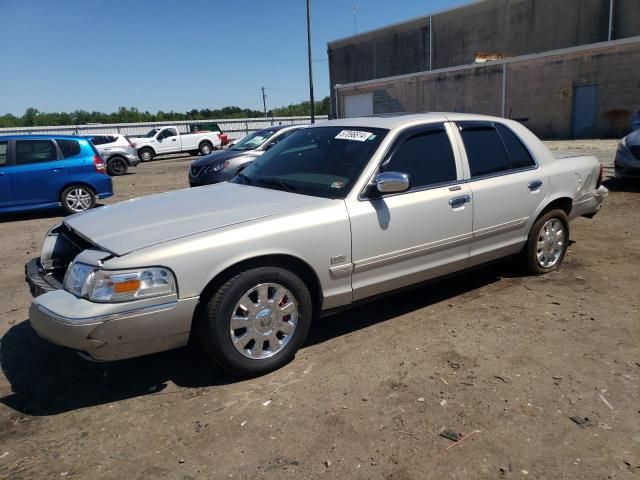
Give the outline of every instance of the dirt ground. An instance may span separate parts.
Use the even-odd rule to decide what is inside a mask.
[[[59,219],[60,212],[0,218],[0,479],[78,478],[127,479],[276,478],[394,479],[453,478],[640,479],[640,184],[607,181],[611,193],[602,212],[592,220],[578,219],[572,225],[572,243],[561,270],[544,277],[522,277],[511,264],[503,264],[409,291],[315,322],[306,345],[288,366],[267,376],[240,382],[217,371],[199,353],[184,349],[105,366],[84,361],[75,354],[48,344],[35,335],[28,323],[29,292],[23,280],[23,264],[37,254],[47,229]],[[189,157],[160,160],[139,166],[128,175],[114,180],[116,196],[105,203],[185,186]],[[610,175],[615,141],[548,142],[553,150],[573,149],[600,157]],[[469,436],[459,445],[437,434],[442,427]],[[588,418],[581,426],[570,417]]]

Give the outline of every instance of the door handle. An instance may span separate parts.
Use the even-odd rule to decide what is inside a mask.
[[[538,190],[543,184],[544,183],[540,180],[535,180],[530,182],[529,181],[528,188],[531,192],[532,191]]]
[[[455,197],[449,200],[449,203],[451,207],[455,208],[463,205],[471,201],[471,199],[469,195],[465,195],[463,196]]]
[[[54,168],[50,171],[57,173],[63,170],[63,168]]]
[[[171,140],[174,142],[177,140],[175,138]]]

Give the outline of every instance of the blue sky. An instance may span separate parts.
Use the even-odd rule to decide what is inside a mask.
[[[30,105],[42,111],[72,111],[78,109],[112,112],[120,106],[134,106],[142,110],[186,111],[195,108],[215,108],[231,105],[262,109],[260,86],[267,88],[267,108],[281,106],[309,99],[306,54],[306,0],[243,0],[227,1],[205,0],[0,0],[0,63],[3,67],[0,77],[0,114],[11,113],[21,115]],[[326,42],[351,35],[354,30],[353,4],[357,4],[357,29],[361,32],[466,3],[469,0],[312,0],[313,67],[316,99],[320,99],[329,94]]]

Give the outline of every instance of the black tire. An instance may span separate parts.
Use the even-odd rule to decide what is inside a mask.
[[[63,190],[60,196],[60,200],[63,208],[68,214],[73,214],[88,210],[95,207],[96,203],[95,193],[88,187],[84,185],[71,185]]]
[[[141,161],[144,162],[149,162],[153,160],[155,156],[155,154],[153,150],[149,148],[143,148],[138,151],[138,155]]]
[[[211,143],[205,141],[200,143],[198,151],[202,156],[210,154],[213,150],[213,147]]]
[[[294,273],[279,267],[257,267],[237,274],[230,278],[215,291],[202,296],[199,316],[196,320],[197,335],[206,354],[220,367],[238,377],[253,377],[278,369],[290,361],[303,343],[308,333],[312,317],[312,300],[308,289],[304,282]],[[266,358],[249,358],[241,353],[233,344],[231,334],[231,316],[237,315],[236,306],[243,295],[259,285],[265,283],[277,284],[288,290],[293,295],[297,310],[297,319],[291,336],[280,350]],[[269,327],[273,333],[276,328]],[[268,316],[271,323],[271,311]]]
[[[533,225],[529,234],[527,242],[522,252],[522,257],[521,262],[523,266],[529,273],[536,274],[544,274],[557,269],[561,264],[567,251],[570,235],[570,229],[567,215],[562,209],[555,209],[547,212],[539,217]],[[562,244],[558,253],[559,254],[547,256],[545,248],[551,245],[556,245],[556,249],[559,242],[548,240],[551,243],[545,243],[543,230],[549,223],[555,220],[562,225]],[[540,252],[543,256],[543,262],[538,257]],[[552,259],[545,265],[544,259]],[[539,249],[539,241],[543,243]]]
[[[125,158],[119,156],[115,156],[108,159],[107,164],[107,171],[109,175],[114,176],[118,176],[126,174],[128,170],[128,163]]]

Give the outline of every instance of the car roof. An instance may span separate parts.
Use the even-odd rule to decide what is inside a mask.
[[[485,115],[450,112],[429,112],[431,113],[383,115],[360,117],[343,118],[318,122],[309,127],[335,126],[340,127],[358,127],[381,128],[390,130],[418,123],[425,123],[468,120],[483,121],[505,121],[502,118]]]

